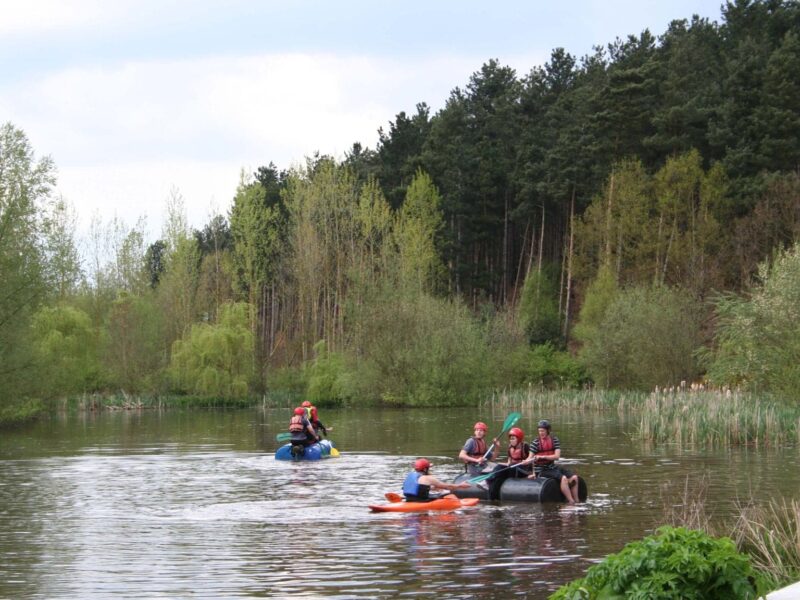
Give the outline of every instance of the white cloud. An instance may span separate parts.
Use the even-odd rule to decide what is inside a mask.
[[[4,0],[0,5],[2,16],[0,20],[0,35],[8,35],[21,36],[54,32],[95,28],[114,22],[123,22],[130,12],[131,4],[124,2],[106,2],[99,0],[73,0],[66,2],[62,0],[29,0],[24,2],[9,0]]]
[[[300,162],[317,150],[340,157],[356,141],[373,148],[377,141],[377,131],[402,110],[413,111],[416,102],[427,101],[435,109],[442,106],[453,86],[463,86],[482,61],[473,57],[437,57],[404,62],[396,59],[297,53],[236,57],[217,57],[178,61],[135,61],[113,66],[73,68],[24,80],[0,91],[1,109],[8,119],[27,133],[37,153],[51,155],[59,169],[59,192],[75,205],[81,225],[85,227],[95,210],[108,220],[115,214],[131,225],[144,213],[156,234],[160,231],[164,201],[173,185],[185,196],[191,224],[197,228],[205,223],[212,197],[224,213],[235,191],[241,167],[251,171],[273,160],[281,169]]]

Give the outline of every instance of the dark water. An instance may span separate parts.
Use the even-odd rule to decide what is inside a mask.
[[[495,504],[447,514],[372,514],[365,505],[382,502],[385,491],[396,491],[415,457],[428,456],[435,464],[433,474],[449,481],[462,470],[455,458],[476,419],[487,421],[494,436],[507,414],[464,409],[399,411],[321,411],[342,457],[314,463],[289,463],[274,461],[275,434],[285,429],[290,410],[118,412],[56,418],[0,437],[0,598],[224,598],[247,597],[363,598],[421,597],[433,594],[441,598],[546,597],[552,591],[627,542],[651,532],[667,504],[682,502],[685,482],[707,481],[707,506],[721,520],[733,513],[737,500],[796,494],[800,486],[800,454],[797,449],[739,449],[718,451],[673,447],[646,447],[628,438],[629,427],[617,413],[557,413],[525,416],[520,424],[529,435],[541,415],[552,419],[567,462],[588,481],[590,501],[577,510],[557,505]]]

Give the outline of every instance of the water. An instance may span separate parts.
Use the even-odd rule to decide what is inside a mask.
[[[525,415],[521,423],[529,438],[539,417],[550,417],[561,440],[565,462],[587,480],[590,501],[576,510],[559,505],[491,504],[448,514],[369,513],[367,504],[382,502],[385,491],[397,491],[416,456],[426,456],[434,462],[433,474],[449,482],[462,470],[455,457],[477,419],[488,422],[491,436],[498,432],[507,414],[464,409],[432,410],[321,411],[342,456],[312,464],[274,461],[275,434],[285,430],[290,410],[196,411],[90,413],[56,418],[0,437],[0,598],[181,598],[290,597],[317,598],[412,598],[435,594],[441,598],[545,597],[560,585],[582,575],[590,564],[653,531],[666,504],[682,501],[684,484],[706,480],[708,506],[720,520],[734,513],[737,501],[795,494],[800,480],[798,449],[739,449],[715,451],[669,446],[650,448],[628,438],[629,425],[615,413],[557,413]]]

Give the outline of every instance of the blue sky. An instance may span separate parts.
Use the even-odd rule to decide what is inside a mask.
[[[49,154],[58,166],[58,192],[76,208],[79,233],[84,235],[93,216],[106,222],[115,216],[130,225],[145,216],[151,241],[159,235],[168,196],[176,190],[182,195],[191,227],[201,227],[213,212],[227,213],[243,168],[247,173],[273,160],[281,169],[299,163],[316,150],[340,157],[356,141],[374,148],[378,129],[423,100],[437,111],[455,86],[460,86],[491,57],[515,68],[520,76],[546,61],[556,46],[581,57],[594,47],[646,29],[661,35],[671,20],[699,15],[720,22],[720,1],[589,0],[488,2],[437,0],[401,2],[296,0],[250,2],[94,0],[0,0],[0,123],[9,121],[26,132],[38,155]]]

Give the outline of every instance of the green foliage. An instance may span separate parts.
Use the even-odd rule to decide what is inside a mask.
[[[165,318],[152,296],[137,296],[123,293],[112,304],[105,326],[105,335],[101,341],[105,366],[110,371],[110,384],[130,392],[152,392],[160,389],[160,375],[166,364],[167,351],[164,342]]]
[[[219,319],[216,324],[201,323],[193,325],[185,338],[174,342],[170,371],[174,384],[178,389],[191,394],[217,398],[242,398],[248,395],[254,372],[252,332],[249,327],[248,305],[243,303],[229,303],[221,306]]]
[[[528,385],[553,389],[577,388],[588,379],[581,364],[567,352],[556,350],[552,344],[545,343],[531,347],[525,344],[506,349],[498,348],[492,351],[492,370],[496,387]]]
[[[47,370],[48,376],[39,382],[40,394],[46,397],[61,397],[99,389],[103,384],[98,350],[99,346],[98,335],[86,313],[75,307],[61,305],[53,307],[43,307],[32,318],[32,332],[38,364]]]
[[[716,302],[717,327],[713,352],[707,353],[709,379],[718,384],[741,385],[754,390],[769,391],[788,398],[794,398],[800,385],[800,244],[795,244],[791,249],[776,256],[772,263],[764,262],[759,267],[759,283],[753,288],[749,299],[733,294],[722,295]]]
[[[747,556],[738,552],[730,538],[713,538],[700,531],[666,526],[658,529],[656,534],[626,545],[621,552],[607,556],[603,562],[589,568],[585,577],[564,586],[550,596],[551,600],[647,599],[652,600],[727,600],[734,598],[745,600],[758,598],[759,589],[756,584],[756,576]]]
[[[530,344],[537,345],[546,343],[557,344],[561,341],[560,322],[558,306],[558,292],[553,276],[549,274],[550,268],[541,270],[532,270],[525,279],[519,305],[519,320]]]
[[[597,331],[602,323],[608,308],[614,301],[619,293],[619,289],[615,277],[607,264],[603,264],[600,268],[595,279],[588,286],[580,312],[578,322],[574,328],[573,334],[575,338],[584,344],[590,344],[595,340],[600,341]]]
[[[404,202],[398,214],[393,230],[399,261],[399,274],[400,284],[406,287],[412,286],[421,291],[435,291],[443,279],[444,270],[437,247],[437,239],[443,227],[442,214],[440,208],[441,198],[429,175],[419,169],[408,188]]]
[[[307,399],[316,405],[323,405],[338,404],[345,400],[344,381],[347,376],[345,368],[343,355],[328,351],[324,339],[314,345],[315,358],[307,370],[308,383],[307,388]]]
[[[588,338],[579,355],[594,381],[600,386],[627,389],[651,389],[657,386],[677,385],[682,380],[691,381],[699,372],[694,354],[700,345],[700,325],[703,313],[701,306],[686,292],[661,286],[651,287],[632,287],[621,292],[609,306],[600,324]]]
[[[463,303],[436,298],[423,293],[406,292],[387,287],[371,297],[358,307],[354,317],[357,334],[351,345],[357,350],[347,385],[347,396],[391,404],[413,406],[461,405],[476,401],[489,385],[487,346],[480,327]]]
[[[37,160],[25,134],[10,124],[5,124],[0,127],[0,278],[3,288],[0,298],[0,404],[13,396],[22,396],[30,390],[30,379],[35,376],[32,370],[32,350],[29,338],[29,320],[47,294],[47,278],[46,257],[41,243],[42,229],[39,216],[54,184],[54,166],[49,157]]]

